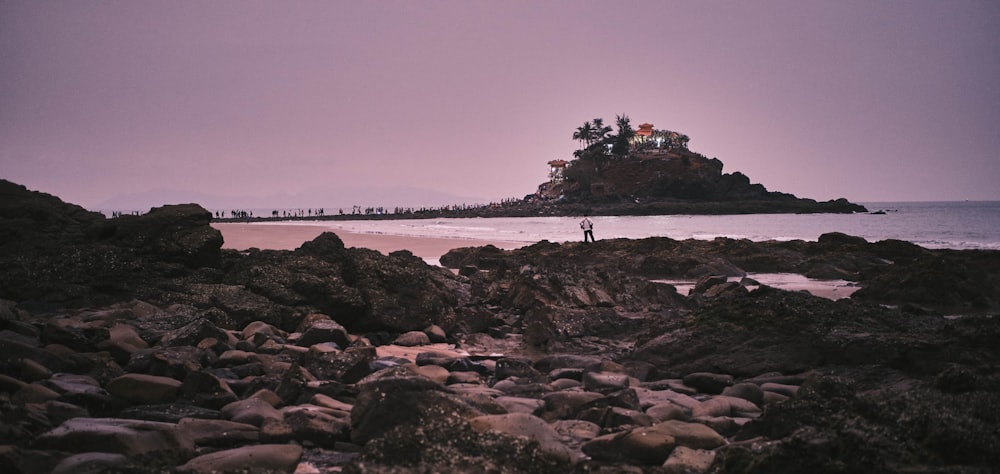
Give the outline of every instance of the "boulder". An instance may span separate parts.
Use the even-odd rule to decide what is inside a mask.
[[[760,416],[762,410],[755,404],[747,400],[741,398],[719,395],[704,401],[692,409],[691,417],[740,417],[755,418]]]
[[[52,400],[56,400],[60,398],[59,393],[39,383],[24,384],[12,394],[11,399],[12,401],[19,404],[34,403],[41,403]]]
[[[644,426],[649,426],[653,424],[653,419],[648,415],[640,411],[617,407],[595,407],[582,410],[577,416],[581,420],[589,421],[602,427],[612,430],[619,430],[623,427]]]
[[[540,380],[545,378],[543,374],[533,368],[528,361],[512,358],[505,357],[497,360],[496,367],[494,373],[496,380],[503,380],[512,377],[516,377],[525,379]]]
[[[182,403],[172,403],[174,404],[152,405],[141,405],[129,407],[124,409],[119,412],[119,417],[131,419],[163,422],[172,423],[177,423],[186,418],[199,419],[221,419],[222,415],[219,411]]]
[[[662,403],[669,403],[682,408],[688,413],[701,402],[689,395],[671,390],[651,390],[644,388],[633,388],[640,402],[640,406],[647,407]]]
[[[623,390],[631,386],[631,380],[629,376],[623,373],[605,372],[587,372],[583,374],[582,380],[584,388],[589,391],[602,392],[607,392]]]
[[[727,283],[729,277],[722,275],[710,275],[702,277],[698,280],[692,290],[692,294],[702,294],[716,286],[722,285]]]
[[[371,346],[352,346],[343,351],[335,350],[315,344],[303,358],[303,367],[319,380],[330,380],[347,383],[355,383],[370,373],[370,366],[376,355],[376,348]]]
[[[184,398],[195,405],[212,409],[219,409],[238,400],[238,397],[226,381],[208,372],[192,372],[184,379],[180,389]]]
[[[94,377],[84,375],[57,373],[43,383],[60,394],[60,400],[87,408],[96,414],[112,413],[120,406],[120,402],[112,397],[100,384]]]
[[[426,345],[430,344],[430,338],[424,331],[409,331],[400,335],[394,340],[393,344],[405,347],[410,347]]]
[[[227,350],[218,356],[217,366],[228,367],[235,366],[257,362],[259,361],[258,355],[254,352],[233,349],[231,350]]]
[[[603,398],[601,394],[592,392],[571,391],[555,392],[547,394],[542,398],[544,405],[538,416],[548,421],[563,419],[574,418],[580,410],[593,401]]]
[[[142,339],[135,327],[127,324],[116,324],[109,329],[108,339],[99,343],[97,346],[100,349],[109,351],[118,363],[125,365],[133,354],[138,351],[149,347],[145,340]]]
[[[575,369],[582,370],[593,366],[602,362],[601,358],[593,356],[570,354],[550,354],[542,357],[535,361],[533,365],[535,369],[541,372],[546,373],[559,369]]]
[[[349,413],[331,410],[316,406],[301,405],[282,409],[284,423],[290,427],[294,439],[307,441],[321,447],[333,448],[336,442],[347,440],[350,427]]]
[[[113,395],[135,404],[153,404],[170,403],[176,399],[182,382],[173,378],[143,374],[125,374],[110,381],[106,386],[108,392]]]
[[[449,371],[443,367],[435,365],[428,365],[424,366],[410,366],[412,371],[418,375],[425,377],[438,383],[443,385],[447,383],[451,375]]]
[[[210,321],[204,318],[200,318],[184,326],[175,330],[170,331],[163,335],[159,343],[160,346],[168,347],[183,346],[196,346],[204,339],[213,338],[222,341],[228,341],[231,337],[229,333],[217,327]]]
[[[260,427],[267,421],[283,421],[283,415],[271,405],[262,399],[253,398],[249,399],[235,401],[226,405],[221,408],[221,412],[225,417],[234,422],[247,424]]]
[[[193,441],[177,428],[176,424],[136,420],[107,418],[73,418],[63,423],[58,427],[40,435],[36,440],[36,446],[45,449],[55,449],[72,453],[101,452],[116,453],[131,456],[152,453],[167,454],[185,453],[193,451],[194,446]]]
[[[469,422],[473,428],[478,431],[493,430],[513,436],[524,437],[539,443],[541,450],[554,458],[566,463],[571,463],[575,457],[571,450],[562,444],[559,433],[543,420],[537,417],[524,413],[511,413],[498,415],[486,415],[472,418]]]
[[[746,382],[741,382],[724,388],[721,394],[726,396],[730,396],[744,399],[749,401],[758,406],[762,406],[764,396],[763,391],[760,386],[754,383]]]
[[[539,399],[520,397],[502,396],[496,398],[496,403],[500,404],[508,413],[515,413],[532,414],[541,409],[545,406],[545,402]]]
[[[601,432],[601,427],[596,424],[582,420],[554,420],[550,424],[562,438],[561,439],[566,445],[572,449],[578,450],[582,444],[599,436]]]
[[[323,394],[316,394],[311,398],[310,402],[315,405],[339,412],[341,412],[349,416],[353,408],[353,405]]]
[[[483,414],[437,383],[420,376],[411,376],[405,377],[391,376],[374,380],[363,385],[351,413],[351,440],[356,443],[363,444],[397,427],[408,427],[423,426],[433,419],[439,421],[441,417],[467,419]]]
[[[652,419],[654,423],[670,420],[680,420],[685,421],[688,417],[688,413],[680,407],[672,403],[668,402],[654,405],[646,409],[645,413]]]
[[[57,317],[48,319],[42,329],[41,339],[49,343],[61,344],[76,351],[84,352],[98,344],[109,339],[109,330],[96,322],[83,322],[78,317]]]
[[[775,393],[789,397],[794,397],[797,393],[799,389],[799,385],[794,385],[774,383],[764,383],[760,385],[761,391]]]
[[[347,331],[343,326],[336,322],[329,319],[315,319],[307,327],[303,328],[302,333],[296,342],[297,345],[307,347],[320,343],[331,342],[336,343],[341,349],[346,348],[350,344]]]
[[[650,429],[672,436],[675,440],[677,445],[684,446],[695,449],[714,449],[727,443],[726,439],[718,433],[705,425],[696,423],[691,423],[675,420],[671,420],[654,424]]]
[[[447,335],[443,328],[436,324],[433,324],[423,329],[423,331],[429,338],[431,343],[443,343],[447,341]]]
[[[263,321],[252,321],[243,328],[240,332],[242,339],[251,342],[255,346],[259,346],[270,340],[280,343],[284,343],[284,339],[288,336],[286,332],[271,324]]]
[[[713,394],[719,394],[727,387],[733,385],[734,381],[732,376],[727,374],[720,374],[704,372],[697,372],[686,375],[683,379],[684,384],[692,387],[702,392]]]
[[[148,213],[138,216],[124,216],[109,222],[110,229],[103,232],[112,234],[111,240],[121,245],[137,249],[165,261],[177,261],[194,268],[218,266],[220,259],[220,252],[223,242],[222,233],[209,225],[212,217],[210,212],[196,204],[178,204],[152,208]]]
[[[129,466],[129,458],[123,454],[102,452],[89,452],[69,456],[60,461],[52,471],[52,474],[98,474],[108,472],[114,472],[118,471],[125,472]]]
[[[582,446],[584,453],[596,460],[607,462],[622,462],[630,464],[649,465],[661,465],[669,456],[676,444],[674,437],[665,432],[656,430],[652,428],[643,427],[627,431],[605,435],[593,439]]]
[[[183,418],[177,425],[177,429],[198,446],[223,447],[228,447],[257,442],[260,437],[260,430],[257,426],[225,420],[211,419]]]
[[[671,453],[669,457],[664,463],[662,467],[665,474],[694,474],[707,473],[711,467],[715,459],[715,452],[710,450],[698,449],[693,449],[686,446],[676,446]]]
[[[264,444],[247,446],[201,455],[190,460],[186,463],[177,467],[177,472],[202,474],[229,472],[292,472],[296,470],[303,453],[303,448],[296,444]]]

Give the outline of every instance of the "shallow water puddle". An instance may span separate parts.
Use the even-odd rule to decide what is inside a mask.
[[[829,280],[811,279],[799,274],[791,273],[748,273],[745,278],[755,280],[760,284],[788,291],[806,291],[813,295],[834,300],[849,297],[861,287],[854,282],[843,280]],[[696,281],[684,280],[652,280],[656,282],[669,284],[675,287],[680,294],[688,295],[695,285]],[[729,277],[727,281],[741,281],[744,277]],[[744,285],[750,290],[756,289],[759,285]]]

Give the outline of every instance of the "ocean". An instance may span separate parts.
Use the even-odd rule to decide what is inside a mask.
[[[599,239],[662,236],[680,240],[691,238],[709,240],[719,237],[757,241],[776,240],[782,241],[795,240],[816,241],[822,233],[837,232],[862,237],[871,242],[889,239],[905,240],[927,248],[970,249],[1000,249],[1000,201],[964,201],[960,202],[881,202],[861,203],[872,213],[840,214],[768,214],[699,216],[677,215],[655,216],[592,216],[595,236]],[[583,239],[578,223],[582,217],[520,217],[516,218],[460,218],[336,221],[295,221],[288,224],[324,226],[335,231],[422,237],[466,238],[490,240],[521,246],[541,241],[563,242]]]

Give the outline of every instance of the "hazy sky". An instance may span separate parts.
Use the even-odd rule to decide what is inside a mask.
[[[1000,5],[994,0],[802,1],[474,1],[55,1],[0,0],[0,176],[86,206],[96,206],[117,195],[164,189],[216,196],[273,196],[361,188],[425,188],[483,200],[525,196],[546,179],[546,161],[573,156],[573,129],[598,116],[613,124],[616,114],[690,135],[690,149],[724,161],[726,172],[740,171],[767,188],[821,200],[845,197],[853,201],[1000,199]]]

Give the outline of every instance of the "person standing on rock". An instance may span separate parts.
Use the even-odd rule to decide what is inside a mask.
[[[580,227],[584,232],[584,240],[585,244],[589,238],[591,242],[595,242],[592,230],[593,228],[593,222],[585,215],[583,219],[580,223]]]

